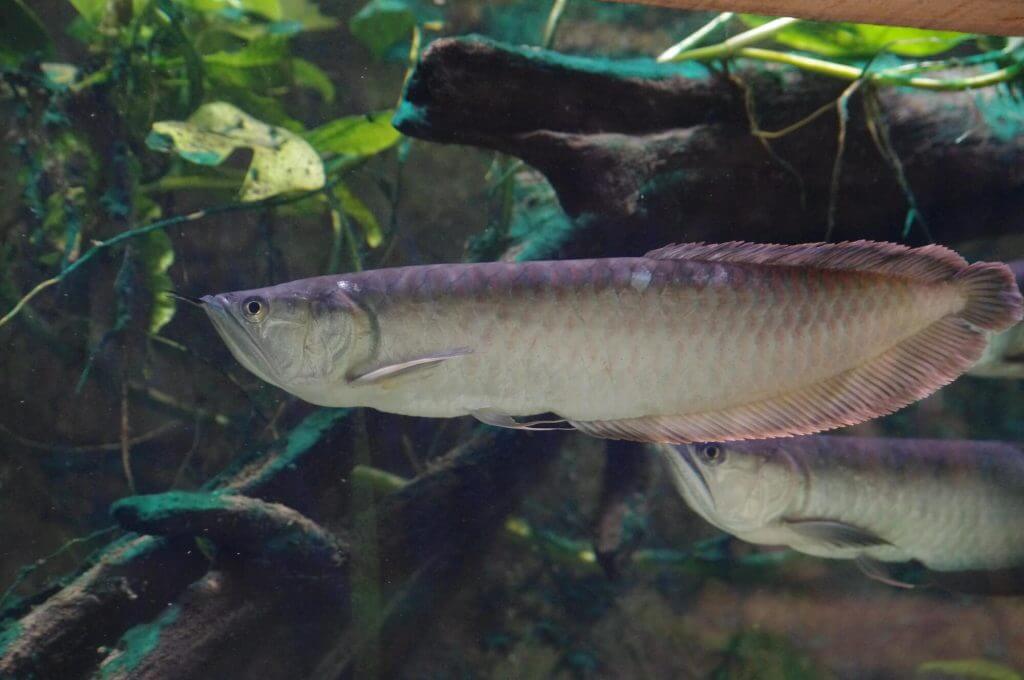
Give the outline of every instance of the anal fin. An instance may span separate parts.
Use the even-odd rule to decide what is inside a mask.
[[[640,441],[679,444],[696,442],[770,438],[809,434],[854,424],[891,413],[926,396],[954,379],[976,362],[986,346],[987,336],[956,315],[949,315],[860,365],[823,380],[752,402],[701,412],[659,415],[612,420],[569,421],[580,431],[593,436]]]

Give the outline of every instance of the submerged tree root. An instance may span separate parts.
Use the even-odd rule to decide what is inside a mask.
[[[938,94],[887,89],[877,93],[876,121],[867,120],[863,106],[853,101],[843,127],[842,173],[834,172],[840,125],[834,116],[812,115],[839,100],[847,84],[818,76],[764,69],[743,72],[741,77],[756,97],[758,129],[789,131],[772,139],[773,158],[751,130],[743,90],[729,79],[694,65],[649,64],[568,57],[540,50],[515,48],[480,38],[435,40],[411,76],[394,123],[403,133],[433,141],[475,145],[520,157],[545,174],[578,229],[561,242],[560,256],[634,255],[669,242],[741,240],[795,242],[825,239],[834,200],[833,239],[901,240],[908,208],[926,217],[933,237],[940,242],[1018,232],[1024,225],[1024,170],[1016,160],[1024,149],[1021,126],[998,91]],[[883,123],[902,171],[897,178],[891,158],[880,154],[871,131]],[[794,168],[806,183],[806,208],[801,203],[801,186],[785,166]],[[916,230],[907,240],[924,243],[927,235]],[[910,187],[917,206],[906,204]],[[846,98],[859,101],[862,91]]]
[[[127,530],[160,536],[130,534],[105,549],[93,565],[0,632],[0,677],[86,677],[95,673],[108,678],[309,677],[336,678],[358,667],[386,674],[419,637],[415,632],[425,615],[434,615],[461,574],[481,554],[480,543],[494,534],[522,491],[532,483],[551,456],[520,433],[482,434],[451,452],[427,472],[366,507],[356,508],[344,541],[311,519],[332,505],[329,498],[351,478],[352,458],[330,445],[335,426],[344,421],[345,411],[324,409],[313,413],[270,453],[221,477],[207,493],[170,493],[127,498],[115,504],[111,513]],[[375,639],[388,640],[388,658],[381,657]],[[367,609],[371,600],[387,606]]]
[[[347,547],[317,524],[298,512],[286,506],[230,493],[205,493],[170,492],[161,494],[130,497],[115,503],[111,510],[113,516],[125,529],[139,533],[171,537],[186,536],[206,538],[234,558],[256,563],[272,571],[277,578],[340,579],[347,563]]]

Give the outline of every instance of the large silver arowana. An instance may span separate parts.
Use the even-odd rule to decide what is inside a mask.
[[[522,423],[515,418],[551,412],[574,428],[597,436],[663,442],[726,440],[805,434],[855,423],[889,413],[927,395],[960,375],[982,354],[989,332],[1005,329],[1021,317],[1021,295],[1005,264],[969,263],[940,245],[913,249],[892,244],[857,242],[787,246],[742,243],[673,245],[637,258],[515,263],[454,264],[397,268],[301,280],[262,289],[203,297],[210,318],[238,361],[258,376],[312,403],[333,406],[365,406],[402,414],[439,417],[473,415],[486,422],[511,427],[546,427],[549,423]]]

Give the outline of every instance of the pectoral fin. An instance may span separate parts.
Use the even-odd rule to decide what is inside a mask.
[[[349,384],[355,385],[380,384],[392,379],[430,368],[455,357],[464,356],[472,353],[473,349],[462,347],[422,356],[399,362],[383,365],[353,376],[348,379]]]
[[[545,427],[545,425],[555,425],[567,422],[563,420],[540,420],[521,423],[505,412],[488,407],[470,411],[471,415],[479,421],[492,426],[514,429],[543,431],[550,430],[570,430],[575,428],[569,427]]]
[[[841,521],[820,519],[812,520],[795,520],[783,519],[784,523],[795,532],[806,538],[822,543],[835,548],[863,548],[890,544],[888,541],[867,530]]]
[[[896,588],[911,589],[917,588],[917,586],[898,579],[891,575],[888,568],[884,564],[863,555],[859,555],[855,560],[856,565],[864,575],[871,579]]]

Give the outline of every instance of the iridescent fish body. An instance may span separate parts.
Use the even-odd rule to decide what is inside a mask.
[[[659,447],[678,490],[692,509],[720,529],[752,543],[788,546],[802,552],[826,558],[869,559],[887,562],[917,560],[932,569],[942,571],[994,570],[1024,566],[1024,453],[1019,446],[999,442],[866,438],[817,435],[782,439]]]
[[[605,437],[667,442],[746,439],[809,433],[856,423],[891,412],[925,396],[962,374],[983,352],[988,332],[1002,330],[1021,317],[1021,296],[1004,264],[971,264],[939,245],[915,249],[889,244],[856,242],[786,246],[741,243],[673,245],[642,257],[548,262],[456,264],[395,268],[301,280],[267,288],[203,297],[210,318],[237,359],[260,377],[308,401],[328,406],[365,406],[396,413],[440,418],[473,414],[485,422],[513,427],[544,427],[515,420],[519,417],[551,412],[582,432]]]

